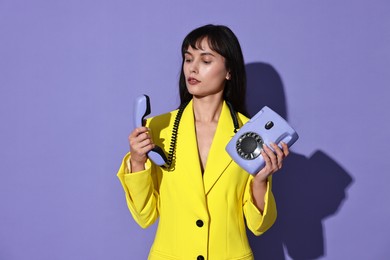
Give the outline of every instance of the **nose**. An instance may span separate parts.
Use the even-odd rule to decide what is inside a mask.
[[[192,73],[197,73],[198,71],[198,63],[195,61],[194,61],[190,63],[189,68],[189,72]]]

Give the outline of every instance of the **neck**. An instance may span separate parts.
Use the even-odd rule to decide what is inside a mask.
[[[201,98],[201,99],[194,97],[193,100],[193,107],[195,119],[196,122],[205,122],[205,123],[218,121],[221,111],[222,111],[223,101],[222,97],[220,98],[211,98],[213,97]]]

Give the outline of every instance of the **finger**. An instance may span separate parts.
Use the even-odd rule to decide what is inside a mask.
[[[135,128],[129,136],[129,138],[134,137],[136,137],[143,133],[147,132],[150,130],[146,127],[137,127],[139,128]]]
[[[133,147],[137,146],[137,144],[142,142],[143,141],[147,139],[150,139],[151,141],[151,138],[148,132],[143,130],[145,130],[146,129],[137,128],[130,134],[128,138],[130,146]]]
[[[283,160],[285,156],[284,155],[283,151],[281,150],[279,146],[274,143],[271,143],[271,145],[273,148],[277,158],[277,163],[278,169],[281,169]]]
[[[265,162],[265,166],[264,167],[261,171],[267,175],[273,174],[277,169],[276,157],[273,153],[271,149],[268,147],[264,147],[262,151],[262,155]],[[272,156],[274,157],[271,157]]]
[[[133,138],[139,142],[141,142],[148,139],[151,141],[152,141],[152,138],[151,138],[149,133],[147,132],[142,132],[144,133],[140,133],[137,137]]]
[[[274,151],[271,150],[268,146],[264,144],[263,147],[263,149],[270,159],[271,163],[271,168],[273,168],[277,167],[277,158],[274,152]]]
[[[129,140],[130,152],[135,153],[141,153],[140,149],[152,143],[151,139],[148,135],[148,133],[144,133],[146,132],[142,133],[137,136],[131,135],[129,136]]]
[[[273,143],[271,143],[271,145],[273,148],[274,152],[277,156],[278,157],[283,158],[284,156],[284,154],[282,150],[277,144]]]
[[[146,149],[148,151],[154,147],[154,144],[148,133],[143,133],[138,136],[134,138],[130,138],[130,150],[134,152],[141,153],[146,151],[142,151]]]
[[[265,162],[265,165],[263,169],[266,168],[266,169],[270,168],[272,167],[270,167],[272,163],[270,158],[267,153],[266,153],[264,149],[262,149],[261,152],[261,154]]]
[[[130,151],[132,154],[132,158],[136,161],[145,161],[147,157],[147,153],[154,148],[154,144],[149,140],[151,139],[146,139],[141,142],[136,142],[131,145],[130,146]]]
[[[271,149],[267,147],[267,148],[264,148],[261,152],[262,155],[265,162],[265,166],[260,171],[258,174],[259,175],[269,177],[267,176],[274,174],[272,173],[276,172],[277,168],[276,164],[274,163],[269,155],[270,154],[266,152],[266,149],[268,148],[268,150],[272,152],[272,150]]]
[[[153,144],[150,144],[146,145],[137,149],[137,154],[142,157],[146,157],[149,151],[152,150],[154,145]]]
[[[152,149],[154,145],[154,144],[151,139],[152,138],[146,138],[144,139],[139,142],[138,141],[138,145],[139,149],[142,149],[146,147],[152,147],[149,149]]]
[[[281,143],[283,152],[285,157],[289,155],[290,152],[289,151],[288,145],[286,143],[282,142]]]

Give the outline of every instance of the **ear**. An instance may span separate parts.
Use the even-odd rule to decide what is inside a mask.
[[[231,79],[231,75],[230,72],[231,71],[227,72],[225,79],[226,77],[226,80],[230,80]]]

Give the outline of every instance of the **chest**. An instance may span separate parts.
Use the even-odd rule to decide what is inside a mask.
[[[204,170],[207,162],[208,156],[210,149],[215,133],[217,126],[217,122],[203,123],[196,122],[196,135],[198,150],[199,158],[201,163],[202,169],[202,173]]]

